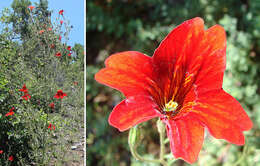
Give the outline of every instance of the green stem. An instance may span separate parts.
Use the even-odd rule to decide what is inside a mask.
[[[242,154],[239,159],[233,166],[237,166],[238,165],[242,162],[245,157],[248,150],[248,146],[247,141],[246,141],[244,146]]]
[[[158,119],[157,123],[157,127],[160,137],[160,154],[159,159],[149,159],[145,158],[138,154],[137,149],[138,142],[137,144],[136,141],[137,140],[139,140],[140,141],[138,137],[138,131],[137,127],[131,128],[129,133],[128,140],[131,153],[135,159],[144,162],[148,162],[159,163],[163,165],[164,166],[168,166],[167,161],[166,162],[164,158],[165,152],[165,126],[163,122],[159,119]]]
[[[164,140],[165,136],[165,127],[163,123],[159,118],[157,122],[157,126],[160,136],[160,159],[159,159],[161,164],[164,166],[167,166],[167,162],[164,160],[165,146]]]
[[[135,159],[143,162],[147,162],[160,163],[160,160],[152,159],[148,159],[143,157],[138,154],[137,149],[137,145],[136,144],[133,146],[130,145],[130,147],[129,145],[131,153]],[[128,137],[128,142],[130,142],[130,137]]]

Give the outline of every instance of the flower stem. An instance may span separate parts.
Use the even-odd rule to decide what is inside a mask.
[[[245,145],[244,145],[242,153],[239,159],[240,160],[236,160],[238,161],[233,165],[235,166],[239,165],[244,159],[248,151],[248,143],[246,139],[245,141]]]
[[[163,165],[164,166],[168,166],[167,161],[166,162],[164,158],[165,152],[165,126],[161,120],[159,118],[157,122],[157,127],[160,137],[160,154],[159,159],[148,159],[138,154],[137,149],[138,143],[136,142],[141,140],[140,139],[138,135],[138,130],[137,126],[134,127],[130,129],[128,139],[128,141],[131,153],[135,159],[144,162],[148,162],[159,163]]]
[[[148,159],[143,157],[138,154],[137,149],[137,144],[133,145],[128,144],[131,146],[129,146],[130,148],[131,153],[135,159],[143,162],[147,162],[160,163],[160,160],[152,159]],[[129,134],[128,141],[129,143],[130,141],[130,136]]]
[[[163,123],[160,119],[158,119],[157,124],[158,131],[160,135],[160,159],[159,159],[161,164],[164,166],[167,166],[167,162],[164,160],[165,146],[164,140],[165,136],[165,127]]]

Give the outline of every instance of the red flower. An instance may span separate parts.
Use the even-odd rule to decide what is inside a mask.
[[[25,84],[24,84],[22,89],[19,89],[19,91],[24,92],[24,96],[22,96],[23,99],[27,100],[32,97],[28,94],[28,89],[27,89]]]
[[[50,106],[53,110],[55,105],[53,102],[49,104],[49,108]]]
[[[32,6],[28,6],[28,7],[30,10],[31,11],[36,7]]]
[[[60,20],[60,24],[62,25],[63,24],[63,20]]]
[[[12,112],[9,112],[4,115],[7,116],[5,117],[10,116],[14,114],[13,110]]]
[[[50,46],[51,48],[55,48],[55,44],[51,44]]]
[[[183,23],[174,29],[161,43],[154,53],[152,57],[147,56],[139,52],[131,51],[118,53],[111,56],[105,61],[106,67],[98,72],[95,76],[96,81],[121,91],[127,97],[114,108],[109,118],[109,123],[121,131],[124,131],[142,122],[158,117],[165,123],[172,153],[177,158],[183,158],[186,162],[191,163],[196,161],[204,140],[204,128],[206,127],[215,138],[228,140],[227,141],[238,145],[242,145],[246,142],[242,131],[250,130],[253,124],[238,101],[223,90],[222,85],[226,62],[226,37],[224,29],[220,26],[216,25],[204,31],[204,24],[202,18],[194,18]]]
[[[0,154],[4,153],[3,152],[3,150],[0,150]]]
[[[26,95],[25,93],[23,97],[22,95],[22,99],[27,100],[31,98],[31,97],[27,92]]]
[[[71,56],[72,54],[73,53],[69,53],[68,56]]]
[[[14,111],[15,108],[13,107],[8,111],[10,112]]]
[[[60,99],[58,98],[62,99],[66,96],[68,95],[65,93],[64,94],[62,90],[58,90],[54,97],[55,98]]]
[[[71,51],[71,46],[68,46],[67,49],[69,51]]]
[[[13,161],[14,157],[13,159],[13,156],[11,156],[7,159],[10,161]]]
[[[60,57],[61,55],[60,51],[59,53],[58,51],[55,55],[56,57]]]
[[[63,15],[64,10],[60,10],[59,13],[59,15]]]
[[[39,33],[40,34],[44,33],[46,31],[44,30],[40,30]]]
[[[22,88],[23,89],[19,89],[19,91],[26,93],[28,93],[28,88],[27,90],[25,83]]]
[[[48,31],[52,31],[52,28],[50,27],[49,26]]]
[[[59,34],[59,39],[61,42],[61,38],[62,38]]]
[[[10,116],[14,114],[14,107],[12,107],[9,111],[9,112],[4,115],[6,116]]]
[[[49,123],[48,129],[53,130],[51,129],[55,130],[55,126],[53,124]]]

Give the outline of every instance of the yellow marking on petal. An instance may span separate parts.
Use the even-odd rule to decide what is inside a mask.
[[[177,85],[174,89],[173,95],[172,96],[172,100],[171,100],[172,102],[175,98],[175,97],[177,94],[179,87]]]
[[[191,75],[187,75],[189,76],[185,78],[184,85],[185,85],[189,82],[190,82],[193,75],[194,74],[189,74]]]

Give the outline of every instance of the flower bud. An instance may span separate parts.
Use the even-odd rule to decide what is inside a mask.
[[[129,132],[128,141],[129,146],[133,147],[134,146],[139,142],[136,142],[140,140],[140,131],[138,130],[138,126],[135,126],[131,128]]]

